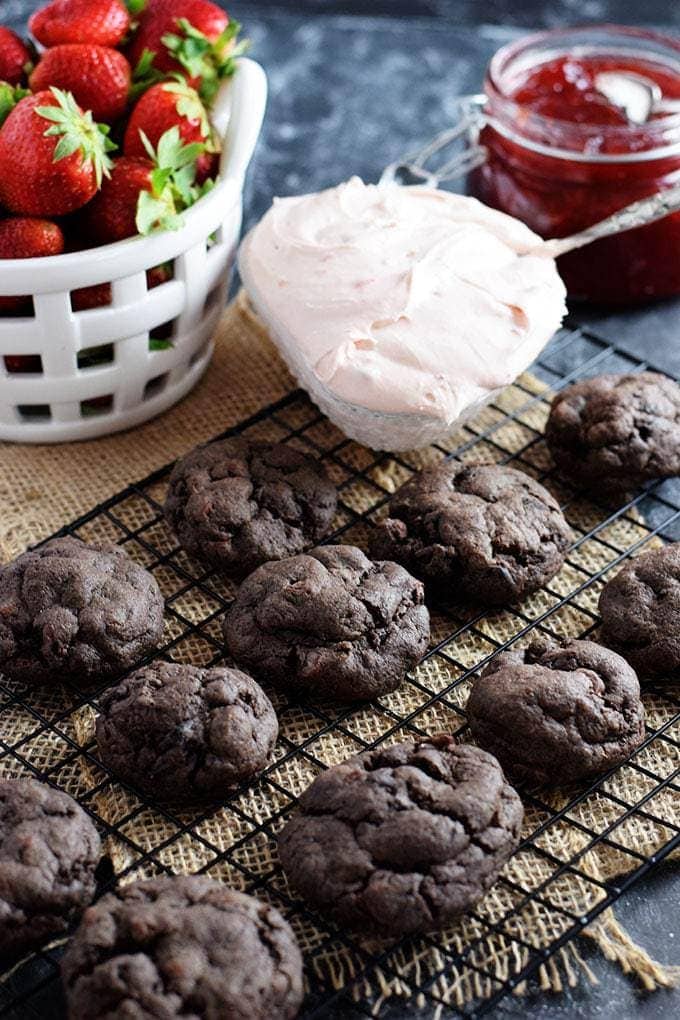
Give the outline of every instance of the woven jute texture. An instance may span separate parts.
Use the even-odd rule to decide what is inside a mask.
[[[509,881],[493,888],[472,918],[465,918],[444,934],[412,943],[368,968],[354,994],[369,999],[377,1016],[390,997],[411,995],[432,1015],[496,992],[498,982],[520,972],[530,947],[546,947],[605,896],[601,882],[631,870],[640,860],[627,851],[647,857],[669,840],[671,832],[658,818],[677,825],[680,814],[677,793],[666,786],[630,814],[628,810],[677,766],[672,745],[660,738],[652,741],[598,790],[557,818],[529,806],[523,831],[527,837],[546,824],[531,845],[513,857],[504,872]],[[249,888],[245,875],[268,876],[256,893],[278,903],[277,892],[288,893],[277,865],[274,838],[294,800],[318,771],[313,761],[331,765],[360,750],[358,739],[372,741],[389,728],[389,718],[376,707],[360,706],[341,729],[332,728],[313,743],[313,757],[286,753],[267,787],[253,786],[234,803],[207,814],[180,813],[182,832],[159,811],[140,802],[99,769],[90,755],[69,756],[56,727],[27,740],[36,722],[19,707],[0,712],[0,738],[9,747],[20,744],[21,756],[77,797],[98,787],[91,806],[109,831],[104,846],[123,882],[154,874],[161,867],[188,874],[200,870],[235,887]],[[294,383],[241,297],[226,312],[217,340],[215,358],[205,378],[187,399],[160,418],[130,432],[91,442],[53,447],[3,446],[0,450],[0,554],[6,561],[130,483],[287,393]],[[423,691],[442,692],[456,678],[452,661],[471,668],[488,656],[497,642],[507,641],[522,629],[511,610],[483,618],[473,633],[462,631],[450,642],[451,660],[433,656],[416,671],[418,686],[408,684],[380,701],[384,709],[406,718],[424,703]],[[359,961],[339,940],[284,906],[299,936],[313,983],[339,989],[356,975]],[[673,983],[674,969],[657,964],[629,938],[609,909],[586,932],[604,953],[650,990]],[[595,614],[601,581],[586,587],[567,565],[552,583],[552,592],[573,596],[549,618],[551,631],[578,637]],[[609,525],[601,541],[587,541],[573,553],[579,568],[591,574],[606,568],[614,554],[644,540],[649,530],[628,516]],[[90,704],[69,714],[68,695],[54,690],[33,693],[42,717],[60,717],[60,727],[79,748],[92,748],[95,708]],[[541,430],[549,404],[543,399],[502,429],[495,445],[480,443],[463,454],[470,459],[498,459],[526,444],[526,426]],[[543,966],[538,975],[542,988],[557,991],[591,974],[578,942],[572,940]],[[428,733],[456,729],[470,689],[467,680],[421,713],[417,724]],[[319,718],[273,694],[287,748],[304,743],[319,727]],[[512,386],[482,421],[517,409],[530,391],[538,393],[545,388],[535,378],[524,376],[522,392]],[[647,722],[655,730],[672,717],[672,707],[660,695],[645,695]],[[183,618],[200,623],[213,611],[198,591],[182,597]],[[398,463],[389,459],[376,469],[375,480],[392,492],[404,479]],[[539,592],[522,607],[535,620],[559,601],[548,592]],[[455,632],[462,622],[434,611],[433,642]],[[583,503],[569,512],[584,534],[592,528],[598,511]],[[179,661],[205,663],[206,652],[198,638],[184,642]],[[98,519],[79,532],[84,539],[121,538]],[[537,474],[545,467],[546,449],[539,443],[522,466]],[[126,527],[140,527],[149,508],[129,500]],[[560,812],[574,792],[542,793],[551,810]],[[359,511],[370,505],[370,496],[357,484],[347,496]],[[20,758],[0,757],[0,775],[22,773]],[[417,990],[428,980],[442,1005],[427,1007]],[[365,451],[351,443],[343,455],[346,462],[361,464]],[[344,539],[363,546],[367,535],[356,525]],[[459,952],[475,943],[465,962],[453,964],[447,950]],[[173,595],[172,580],[156,572],[167,599]],[[156,545],[171,548],[172,536],[158,533]],[[410,457],[416,468],[430,457],[428,451]],[[365,940],[362,947],[372,953],[377,944]],[[404,739],[404,732],[393,732],[387,740]],[[524,900],[541,885],[541,897]],[[593,845],[592,832],[608,838]],[[220,634],[216,619],[205,625]],[[498,923],[496,932],[482,922]],[[170,634],[177,621],[166,622]]]

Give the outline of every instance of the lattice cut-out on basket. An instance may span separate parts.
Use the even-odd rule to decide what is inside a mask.
[[[214,204],[214,218],[205,228],[215,240],[209,244],[204,237],[161,265],[145,265],[109,281],[96,280],[73,290],[39,291],[22,303],[20,315],[0,313],[0,438],[15,441],[58,441],[88,438],[136,425],[174,403],[187,393],[208,365],[212,350],[211,342],[226,298],[240,228],[241,200],[237,194],[223,205]],[[125,265],[116,267],[119,274],[125,272]],[[91,272],[99,272],[96,261]]]
[[[274,761],[259,781],[237,790],[218,806],[178,810],[152,803],[105,772],[98,760],[93,727],[100,692],[65,687],[44,692],[0,682],[0,776],[37,773],[74,794],[97,821],[118,882],[171,872],[200,872],[273,902],[292,922],[306,955],[306,1018],[391,1016],[395,996],[423,1016],[482,1015],[544,966],[573,966],[577,956],[559,957],[569,940],[617,898],[622,888],[680,845],[678,765],[678,689],[672,682],[646,685],[647,736],[644,744],[623,766],[593,781],[557,791],[521,787],[526,813],[521,844],[496,885],[474,911],[444,933],[388,945],[339,931],[292,896],[276,858],[276,836],[304,789],[322,769],[366,747],[445,729],[467,739],[465,707],[474,673],[501,648],[530,641],[534,631],[579,637],[598,634],[597,598],[603,582],[625,558],[661,541],[680,538],[680,490],[669,484],[652,486],[626,505],[606,513],[554,476],[541,434],[553,389],[596,371],[638,371],[645,366],[581,329],[560,333],[536,366],[446,444],[413,453],[378,455],[349,442],[298,392],[259,413],[236,430],[308,449],[325,462],[339,490],[340,508],[329,540],[365,545],[392,492],[416,470],[445,456],[513,463],[543,481],[559,498],[574,529],[575,542],[563,569],[545,588],[521,604],[488,614],[465,605],[433,606],[431,648],[400,689],[370,705],[290,704],[280,692],[270,691],[281,723]],[[117,541],[155,574],[167,601],[165,637],[159,657],[207,665],[224,661],[220,622],[235,591],[233,583],[179,549],[160,512],[169,470],[163,468],[63,530],[89,540]],[[0,986],[0,1016],[38,1016],[58,975],[54,951],[41,951]]]

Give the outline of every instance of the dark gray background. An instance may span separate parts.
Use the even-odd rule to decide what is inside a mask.
[[[592,21],[608,21],[671,28],[680,36],[680,3],[676,0],[444,0],[302,0],[292,3],[266,2],[228,5],[253,42],[252,55],[267,68],[271,90],[267,119],[246,192],[246,224],[250,224],[266,210],[273,195],[310,191],[337,183],[353,173],[375,181],[386,164],[449,125],[457,94],[479,90],[485,65],[494,51],[520,31]],[[496,1017],[566,1018],[576,1016],[621,1020],[628,1017],[657,1018],[680,1016],[680,991],[645,995],[583,940],[580,949],[599,980],[598,986],[582,985],[555,998],[536,992],[527,999],[509,1000],[495,1011]],[[668,863],[628,892],[616,912],[633,937],[661,962],[680,964],[680,875],[676,866]],[[680,302],[670,302],[628,314],[611,314],[605,309],[578,310],[579,319],[594,324],[601,334],[670,371],[680,374]],[[0,21],[20,29],[37,4],[29,0],[0,0]]]

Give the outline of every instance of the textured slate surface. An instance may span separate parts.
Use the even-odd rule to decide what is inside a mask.
[[[268,206],[273,194],[299,193],[331,185],[354,173],[375,181],[386,164],[451,123],[457,94],[478,90],[486,63],[494,50],[524,29],[604,20],[680,28],[680,4],[673,0],[471,0],[300,0],[292,3],[279,2],[232,5],[253,43],[252,53],[268,70],[271,94],[267,120],[246,193],[246,223],[251,225]],[[594,989],[584,985],[555,999],[538,993],[526,1000],[510,1000],[495,1012],[496,1017],[564,1018],[577,1016],[619,1020],[634,1016],[651,1020],[680,1015],[680,991],[642,997],[619,971],[583,945],[582,951],[600,982]],[[680,963],[677,905],[680,900],[680,876],[678,866],[668,865],[627,894],[616,912],[635,938],[660,960],[670,963]],[[671,371],[680,372],[680,301],[622,315],[596,310],[578,312],[606,336]],[[20,29],[35,4],[29,0],[0,0],[0,21]]]

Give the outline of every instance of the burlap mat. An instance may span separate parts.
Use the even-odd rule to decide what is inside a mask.
[[[377,1015],[388,997],[413,995],[428,980],[442,1003],[458,1007],[497,990],[497,982],[520,972],[530,947],[549,947],[570,925],[569,915],[580,917],[605,897],[600,883],[629,870],[638,862],[627,851],[649,856],[670,839],[671,831],[650,817],[679,823],[678,795],[666,787],[626,816],[657,783],[650,776],[667,777],[675,765],[672,745],[657,738],[635,757],[639,770],[626,765],[598,791],[554,821],[536,808],[527,809],[525,836],[547,823],[534,846],[513,857],[506,870],[507,884],[499,883],[482,902],[475,918],[466,918],[442,936],[415,942],[368,970],[355,993],[369,998]],[[0,449],[0,558],[7,560],[140,477],[290,391],[293,381],[241,298],[227,310],[218,335],[215,358],[205,378],[184,402],[158,419],[131,432],[96,441],[52,447],[5,445]],[[115,869],[128,880],[155,872],[153,861],[176,872],[204,871],[237,887],[248,887],[239,863],[251,874],[272,875],[257,893],[275,899],[283,885],[270,832],[256,827],[272,818],[273,831],[283,823],[277,813],[308,784],[315,772],[303,754],[290,756],[273,775],[281,795],[254,786],[236,803],[255,824],[244,824],[244,814],[225,806],[179,836],[161,813],[137,803],[113,781],[95,796],[96,812],[112,827],[133,812],[124,832],[153,855],[140,866],[126,841],[111,835],[105,843]],[[659,965],[631,941],[609,909],[586,932],[602,951],[650,990],[674,983],[674,969]],[[309,971],[327,986],[338,988],[357,974],[358,959],[326,932],[293,915]],[[52,768],[51,778],[76,796],[102,782],[102,773],[84,756],[59,767],[65,753],[58,733],[48,730],[22,745],[21,753],[40,769]],[[505,425],[500,410],[489,409],[480,416],[482,425],[497,424],[493,444],[480,442],[464,456],[494,460],[525,447],[530,427],[541,429],[549,405],[543,400]],[[316,760],[334,764],[360,748],[352,735],[375,740],[389,726],[389,719],[373,708],[358,708],[345,725],[322,736],[313,744]],[[462,633],[446,648],[461,668],[473,666],[494,650],[486,635],[501,643],[520,631],[522,624],[509,610],[484,619],[476,631]],[[649,532],[628,517],[608,526],[605,534],[580,546],[571,559],[592,574]],[[436,656],[418,668],[419,688],[408,684],[381,701],[385,709],[406,717],[423,703],[423,689],[437,694],[455,678],[455,667]],[[589,627],[601,584],[595,583],[576,594],[545,621],[553,633],[577,635]],[[540,968],[540,987],[556,991],[592,975],[574,940]],[[447,702],[435,702],[416,722],[427,731],[454,729],[461,724],[453,709],[465,705],[468,683],[452,689]],[[277,700],[282,732],[290,746],[306,741],[320,726],[317,716]],[[11,747],[24,739],[36,722],[17,708],[0,712],[0,737]],[[86,705],[61,724],[81,749],[92,742],[94,710]],[[544,386],[525,375],[522,389],[511,386],[498,403],[505,412],[517,409]],[[672,717],[672,705],[651,693],[644,698],[648,724],[654,730]],[[391,491],[402,481],[402,467],[390,459],[375,470],[374,478]],[[552,583],[553,592],[569,596],[584,578],[568,565]],[[539,441],[524,452],[522,467],[537,474],[546,467],[546,450]],[[533,619],[550,610],[558,599],[541,591],[522,607]],[[586,533],[599,518],[593,507],[573,506],[569,515]],[[343,494],[360,511],[374,500],[363,481]],[[209,611],[199,600],[186,598],[181,609],[185,617],[200,623]],[[367,452],[351,443],[342,454],[347,466],[368,464]],[[40,709],[48,715],[65,710],[59,692],[48,692]],[[452,620],[434,613],[433,628],[437,641],[453,631]],[[199,640],[187,642],[182,661],[204,662]],[[468,963],[452,964],[446,948],[460,951],[475,941]],[[23,769],[14,757],[0,757],[0,774],[19,774]],[[95,522],[81,531],[83,538],[117,537]],[[144,511],[131,500],[126,524],[134,529]],[[566,792],[549,795],[551,808],[558,811],[569,802]],[[546,881],[540,897],[523,904],[521,889],[529,893]],[[362,545],[365,537],[358,525],[344,539]],[[215,852],[233,848],[233,856],[213,863]],[[607,830],[608,840],[592,846],[592,834]],[[499,924],[496,933],[483,929],[479,920]],[[410,456],[415,467],[428,459],[428,453]],[[560,865],[573,861],[574,869],[560,870]],[[447,1007],[428,1007],[433,1014]]]

